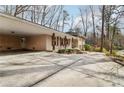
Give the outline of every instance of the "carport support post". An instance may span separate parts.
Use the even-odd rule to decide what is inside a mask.
[[[67,37],[65,35],[64,41],[64,45],[66,50],[67,44]]]
[[[55,50],[55,46],[56,42],[55,39],[56,41],[55,33],[53,33],[52,38],[52,44],[53,50]]]

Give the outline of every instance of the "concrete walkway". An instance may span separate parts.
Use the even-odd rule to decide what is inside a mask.
[[[103,54],[94,52],[85,54],[69,54],[71,55],[53,53],[51,52],[34,52],[32,53],[25,53],[9,55],[0,56],[0,86],[10,86],[8,87],[25,86],[36,87],[42,86],[44,87],[49,86],[54,87],[52,86],[63,87],[67,86],[69,87],[74,86],[78,87],[79,86],[94,86],[92,87],[99,86],[124,86],[124,67],[114,62]]]

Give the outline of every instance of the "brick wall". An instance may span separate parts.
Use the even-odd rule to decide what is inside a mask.
[[[43,35],[39,35],[41,36],[32,36],[26,37],[26,47],[25,48],[29,50],[46,50],[46,40],[47,38]]]
[[[12,50],[21,49],[21,39],[19,37],[8,35],[0,35],[0,51],[8,50]]]
[[[16,36],[6,35],[0,35],[0,51],[11,50],[15,50],[24,48],[30,50],[43,50],[52,51],[52,37],[48,35],[30,36],[26,37],[25,38],[25,42],[23,43],[25,43],[24,45],[21,41],[21,38]],[[78,40],[78,44],[77,48],[82,49],[83,41],[85,41],[81,38],[77,38]],[[60,44],[60,38],[58,41],[58,44],[55,45],[55,50],[62,49],[65,47],[61,45]],[[72,41],[70,38],[70,44],[66,47],[68,48],[72,48]]]

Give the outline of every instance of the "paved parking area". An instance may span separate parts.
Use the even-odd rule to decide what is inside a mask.
[[[83,87],[91,86],[95,87],[108,86],[124,86],[124,67],[114,62],[103,54],[101,53],[95,53],[95,52],[84,54],[72,54],[68,55],[64,54],[59,54],[51,52],[32,52],[27,53],[19,53],[3,55],[0,56],[0,86],[17,87],[21,86],[28,87],[40,87],[38,86],[46,87],[48,86],[52,87],[56,86],[57,87],[69,87],[73,86],[78,87],[85,86]]]

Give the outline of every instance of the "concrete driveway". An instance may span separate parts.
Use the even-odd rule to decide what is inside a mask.
[[[0,56],[0,86],[17,87],[21,86],[28,87],[38,87],[40,86],[45,87],[49,86],[52,87],[56,86],[57,87],[69,87],[73,86],[78,87],[86,87],[91,86],[95,87],[108,86],[124,86],[124,67],[114,62],[103,54],[94,52],[85,54],[69,54],[71,55],[52,53],[54,52],[33,52],[31,53],[17,53],[10,55],[9,54]]]

